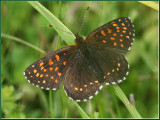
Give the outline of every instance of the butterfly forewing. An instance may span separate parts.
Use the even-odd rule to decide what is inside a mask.
[[[66,92],[66,94],[74,100],[79,101],[85,101],[92,98],[94,95],[98,93],[98,91],[101,87],[100,88],[101,84],[100,82],[99,84],[99,80],[98,80],[93,72],[93,71],[89,66],[89,65],[85,59],[79,54],[78,53],[74,59],[73,58],[73,63],[68,69],[65,75],[64,86],[64,88]]]
[[[37,86],[48,90],[51,89],[55,90],[56,89],[59,87],[63,77],[67,69],[70,64],[70,62],[74,55],[74,51],[75,47],[73,46],[68,46],[70,47],[65,47],[54,52],[50,52],[47,56],[44,57],[32,64],[26,69],[24,73],[29,82],[33,83],[32,84]]]
[[[87,44],[93,45],[96,46],[109,47],[118,49],[123,51],[127,51],[131,49],[130,48],[132,44],[134,37],[135,33],[133,25],[130,19],[131,18],[126,17],[122,17],[117,19],[116,19],[108,23],[103,25],[92,32],[90,34],[86,39]]]

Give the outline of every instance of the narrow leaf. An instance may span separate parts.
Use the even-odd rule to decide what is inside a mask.
[[[48,10],[42,5],[38,2],[36,1],[27,1],[39,12],[50,22],[53,27],[58,28],[56,29],[55,29],[64,41],[69,45],[73,45],[74,43],[75,36],[74,35],[63,23]],[[65,31],[67,32],[64,32]],[[70,33],[72,34],[69,34]]]

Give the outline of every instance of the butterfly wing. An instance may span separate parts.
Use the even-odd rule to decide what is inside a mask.
[[[66,71],[70,64],[70,62],[74,55],[75,47],[76,46],[69,46],[60,49],[54,52],[49,53],[48,55],[44,57],[32,64],[25,70],[24,74],[28,80],[29,82],[38,87],[41,87],[43,89],[47,89],[47,90],[51,89],[54,90],[58,88],[59,88],[60,85],[63,77]]]
[[[116,19],[103,25],[92,32],[90,34],[86,39],[86,43],[91,45],[104,47],[108,47],[115,48],[122,51],[126,51],[130,50],[130,48],[132,44],[134,38],[135,32],[133,25],[130,19],[131,18],[126,17],[123,17]]]
[[[64,88],[66,92],[66,94],[74,100],[79,101],[85,101],[92,98],[95,94],[97,94],[99,89],[102,87],[92,70],[89,66],[86,59],[78,53],[77,53],[76,57],[73,59],[73,63],[68,69],[65,75],[64,86]]]
[[[122,80],[125,80],[127,75],[128,75],[129,67],[128,63],[124,55],[118,51],[112,48],[99,47],[97,48],[92,49],[94,48],[89,49],[93,52],[90,52],[92,55],[95,61],[97,61],[98,64],[104,73],[104,76],[106,85],[120,83],[118,82],[122,82]]]

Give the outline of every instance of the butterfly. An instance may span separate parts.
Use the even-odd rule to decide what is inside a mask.
[[[59,88],[62,82],[63,77],[64,79],[64,89],[67,95],[72,99],[78,102],[81,101],[86,101],[89,99],[93,98],[93,96],[97,94],[99,90],[101,90],[104,85],[114,84],[119,83],[126,79],[129,72],[129,65],[125,56],[123,54],[129,51],[133,43],[135,32],[134,27],[129,17],[121,17],[111,21],[101,26],[89,34],[85,40],[77,34],[74,36],[76,37],[75,41],[75,45],[65,47],[58,50],[54,52],[50,52],[49,54],[32,64],[25,70],[24,74],[28,81],[34,85],[43,89],[50,90],[55,90]]]

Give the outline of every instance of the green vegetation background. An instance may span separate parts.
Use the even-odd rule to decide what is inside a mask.
[[[87,15],[85,23],[81,33],[84,38],[91,32],[99,26],[119,17],[130,17],[135,27],[135,39],[131,50],[126,55],[127,58],[130,65],[130,73],[126,81],[125,81],[119,85],[126,95],[135,106],[140,115],[144,118],[157,118],[158,116],[158,11],[137,2],[119,2],[115,1],[109,2],[62,2],[61,13],[61,21],[74,33],[78,33],[81,25],[82,19],[88,5],[92,5]],[[23,74],[24,70],[31,64],[45,55],[23,44],[16,42],[4,37],[1,37],[1,118],[39,118],[50,117],[49,95],[49,91],[43,90],[32,85],[26,80]],[[47,52],[56,50],[57,34],[55,30],[46,26],[49,22],[27,2],[3,2],[1,4],[1,33],[3,33],[17,37],[42,49]],[[131,118],[131,116],[124,104],[117,98],[114,91],[110,86],[105,86],[93,99],[86,102],[78,103],[79,105],[89,117],[94,118]],[[65,94],[62,85],[60,89],[53,92],[53,116],[56,118],[82,118],[82,117],[75,104]],[[56,16],[59,17],[59,2],[53,2],[39,2],[43,5]],[[62,40],[62,46],[68,45]],[[134,95],[134,100],[131,96]]]

